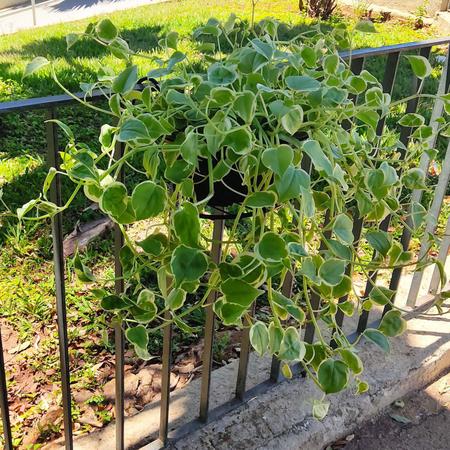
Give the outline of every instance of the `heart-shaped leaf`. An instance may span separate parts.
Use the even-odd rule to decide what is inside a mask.
[[[276,175],[282,176],[286,171],[292,162],[294,155],[292,148],[287,145],[281,145],[278,147],[265,149],[262,155],[262,161],[265,166],[273,171]]]
[[[208,266],[208,261],[206,255],[198,249],[188,247],[184,245],[180,245],[173,252],[170,264],[172,272],[175,278],[177,286],[186,281],[197,281],[206,273]]]
[[[103,297],[101,301],[101,307],[106,310],[109,311],[116,310],[120,310],[128,308],[130,305],[125,299],[117,295],[110,295]]]
[[[333,225],[333,231],[336,236],[341,242],[341,243],[351,245],[354,240],[354,236],[352,231],[353,223],[351,219],[345,214],[341,213],[336,218]]]
[[[138,73],[137,66],[133,65],[128,67],[117,76],[113,81],[112,85],[112,89],[114,93],[125,94],[133,90],[138,80]]]
[[[118,31],[114,24],[112,23],[110,19],[106,18],[98,22],[95,28],[97,35],[100,39],[104,41],[109,42],[113,41],[118,35]]]
[[[302,169],[294,168],[291,164],[287,169],[282,176],[277,176],[275,183],[275,187],[278,194],[278,197],[281,202],[284,202],[291,199],[298,198],[301,193],[301,186],[305,189],[309,189],[310,185],[310,178],[308,174]]]
[[[276,204],[277,197],[275,193],[270,191],[265,192],[256,192],[251,194],[246,198],[245,203],[249,208],[259,208],[272,207]]]
[[[302,92],[310,92],[319,90],[321,86],[320,82],[313,78],[308,76],[288,76],[285,80],[287,86],[291,89]]]
[[[156,216],[164,210],[166,199],[166,195],[165,191],[162,187],[151,181],[146,181],[139,184],[134,188],[131,199],[133,208],[135,212],[135,216],[137,220],[141,220]]]
[[[320,172],[324,172],[328,176],[333,176],[333,168],[331,163],[329,159],[325,154],[320,146],[319,142],[315,140],[308,140],[303,143],[302,149],[310,158],[316,170]]]
[[[269,335],[267,327],[263,322],[259,321],[254,323],[250,329],[250,333],[249,334],[251,343],[253,347],[261,357],[267,350],[269,342]]]
[[[263,291],[255,288],[245,281],[243,280],[230,278],[221,284],[221,290],[225,296],[226,302],[235,304],[245,308],[248,308],[253,302]]]
[[[321,265],[319,269],[318,275],[325,284],[329,286],[336,286],[342,281],[345,271],[345,261],[334,258],[330,258],[325,261]]]
[[[125,335],[129,342],[133,344],[137,355],[142,359],[147,360],[151,358],[148,352],[148,346],[149,340],[147,332],[143,325],[138,325],[138,326],[127,329]]]
[[[270,262],[276,262],[280,261],[288,255],[286,243],[278,234],[272,232],[268,232],[263,235],[260,241],[257,245],[256,251],[259,256],[264,260]]]
[[[144,123],[140,120],[132,118],[134,119],[129,119],[124,122],[120,128],[117,138],[120,142],[127,142],[132,141],[138,139],[148,139],[149,137],[148,130]]]
[[[49,60],[43,57],[37,56],[39,57],[36,57],[29,63],[27,65],[24,72],[23,78],[28,77],[42,68],[50,64]]]
[[[390,351],[390,345],[388,340],[385,335],[381,332],[375,329],[368,328],[363,332],[363,336],[367,339],[374,343],[387,353]]]
[[[339,352],[342,359],[350,369],[355,375],[359,375],[363,370],[363,365],[361,360],[354,351],[347,349],[340,349]]]
[[[127,208],[128,197],[127,196],[127,190],[124,184],[117,182],[115,182],[108,185],[105,189],[100,199],[100,206],[102,210],[114,217],[119,217]]]
[[[142,241],[137,242],[137,245],[143,249],[147,253],[154,256],[159,256],[167,245],[168,241],[167,236],[162,233],[156,233],[148,236]]]
[[[186,293],[183,289],[177,288],[175,288],[170,292],[168,297],[166,299],[166,305],[173,311],[174,311],[182,307],[186,299]]]
[[[321,363],[318,370],[318,379],[321,386],[325,393],[328,394],[336,393],[341,391],[348,385],[349,371],[348,366],[344,362],[336,360],[329,358]]]
[[[295,105],[290,108],[288,112],[281,117],[281,123],[283,127],[290,135],[294,135],[298,131],[301,126],[303,122],[303,109],[299,105]]]
[[[391,310],[386,313],[383,317],[378,329],[381,332],[385,335],[390,337],[394,337],[400,335],[406,330],[407,326],[406,321],[401,316],[401,312],[397,310]]]
[[[200,234],[200,222],[197,208],[191,203],[185,202],[180,209],[176,211],[173,217],[173,222],[176,236],[178,237],[183,244],[192,247],[197,247]]]
[[[306,348],[304,342],[300,340],[299,334],[296,328],[291,326],[286,329],[282,340],[280,345],[279,356],[280,359],[290,361],[302,361],[306,353]]]
[[[374,231],[366,233],[366,238],[371,247],[378,251],[381,255],[386,256],[389,251],[391,247],[391,238],[387,232],[381,231]]]
[[[408,60],[414,73],[418,78],[422,79],[427,77],[432,73],[432,68],[430,63],[426,57],[415,55],[405,55]]]

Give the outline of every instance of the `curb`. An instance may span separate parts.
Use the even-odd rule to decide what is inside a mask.
[[[349,434],[359,425],[374,417],[390,404],[411,392],[429,384],[450,367],[450,332],[447,318],[435,315],[431,316],[414,317],[408,320],[408,330],[402,337],[391,340],[392,351],[386,356],[371,344],[366,342],[359,346],[359,355],[364,361],[366,374],[363,378],[370,383],[370,392],[357,397],[350,390],[330,397],[331,403],[328,415],[321,423],[311,417],[311,398],[320,398],[318,391],[310,380],[297,379],[280,384],[265,394],[251,400],[245,405],[224,417],[220,420],[170,445],[169,448],[178,450],[205,449],[225,450],[233,449],[296,450],[303,448],[309,450],[318,450],[324,448],[329,443]]]
[[[425,315],[420,313],[427,305],[407,314],[408,329],[402,337],[391,339],[391,353],[385,354],[370,342],[361,342],[357,348],[366,368],[361,377],[370,384],[370,390],[366,394],[355,396],[352,389],[329,397],[331,403],[328,415],[321,423],[311,416],[311,400],[320,398],[321,394],[311,380],[300,378],[274,384],[254,395],[261,383],[267,380],[271,361],[268,357],[259,358],[253,351],[250,356],[247,385],[250,390],[246,402],[235,409],[203,427],[189,432],[166,446],[173,450],[211,449],[218,450],[247,450],[254,449],[275,450],[322,449],[329,443],[349,434],[358,426],[374,417],[394,401],[430,383],[450,367],[450,329],[447,317],[438,315],[433,308]],[[149,450],[160,448],[157,441],[142,447],[157,437],[159,424],[159,402],[150,403],[142,412],[125,419],[125,448]],[[195,379],[184,388],[171,392],[170,415],[170,430],[178,429],[197,418],[199,403],[200,379]],[[211,410],[234,398],[237,364],[237,360],[213,372],[211,384]],[[101,430],[75,439],[75,450],[109,449],[115,446],[115,430],[113,423]],[[53,443],[48,449],[63,449],[63,444]]]

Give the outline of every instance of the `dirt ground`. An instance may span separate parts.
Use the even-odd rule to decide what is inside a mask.
[[[425,389],[414,393],[393,404],[388,408],[377,418],[363,426],[347,437],[328,446],[325,450],[338,450],[342,449],[349,450],[448,450],[450,446],[450,372]]]

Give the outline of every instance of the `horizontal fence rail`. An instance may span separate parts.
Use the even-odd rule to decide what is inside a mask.
[[[280,362],[274,357],[268,380],[246,390],[250,349],[248,329],[242,331],[241,350],[237,374],[235,399],[210,410],[212,366],[212,357],[215,330],[213,305],[218,293],[211,292],[206,311],[205,336],[200,398],[200,407],[198,419],[170,431],[169,418],[170,396],[170,373],[172,358],[172,325],[165,327],[163,337],[162,372],[159,439],[161,445],[165,445],[168,439],[178,439],[209,421],[217,419],[240,405],[249,398],[266,391],[283,378],[280,372]],[[62,218],[59,214],[52,220],[52,229],[56,294],[57,327],[59,339],[60,365],[65,443],[66,450],[73,449],[70,379],[65,293],[65,264],[62,248],[63,237]],[[349,60],[353,74],[361,73],[368,58],[386,56],[386,61],[382,84],[384,92],[391,94],[394,88],[400,57],[404,52],[417,52],[428,59],[434,46],[448,46],[447,54],[437,93],[447,93],[450,82],[449,51],[450,37],[418,42],[341,52],[341,58]],[[105,99],[103,91],[94,91],[89,97],[85,94],[61,95],[0,103],[0,114],[21,113],[33,110],[46,110],[48,119],[56,119],[59,107],[76,104],[78,99],[94,102]],[[124,337],[121,323],[115,323],[115,354],[116,402],[115,406],[116,450],[125,449],[124,378]],[[444,196],[450,177],[450,143],[446,152],[443,166],[431,205],[427,231],[433,233],[440,213]],[[5,450],[13,450],[13,439],[8,409],[7,380],[0,333],[0,410],[2,418]],[[59,168],[58,142],[55,122],[47,122],[47,158],[49,166]],[[209,217],[214,222],[213,241],[211,256],[215,262],[220,262],[221,246],[225,216],[220,212]],[[121,231],[116,226],[114,236],[114,253],[116,282],[115,291],[120,294],[124,288],[119,255],[123,243]],[[408,298],[408,305],[414,307],[422,280],[422,272],[415,272]],[[450,221],[449,217],[438,257],[441,262],[445,263],[450,244]],[[370,316],[369,311],[362,311],[356,330],[348,336],[351,341],[368,327]],[[61,205],[61,180],[57,174],[51,187],[51,200]],[[437,126],[436,119],[442,116],[443,104],[437,100],[433,108],[430,124],[436,132]],[[282,286],[283,294],[289,297],[296,282],[292,276],[287,276]],[[355,219],[353,232],[355,239],[354,246],[358,246],[364,223]],[[378,274],[375,270],[369,274],[363,298],[368,297]],[[438,291],[439,275],[436,269],[427,292],[434,294]],[[394,270],[390,282],[390,289],[397,289],[401,278],[401,270]],[[309,323],[304,329],[304,341],[314,342],[314,327]],[[405,226],[401,240],[404,251],[409,248],[411,234]],[[400,138],[406,149],[409,141],[410,129],[402,128]],[[412,99],[407,105],[407,112],[416,112],[419,102]],[[424,153],[419,166],[427,172],[430,160]],[[321,298],[313,293],[311,301],[314,310],[319,309]],[[414,78],[411,84],[411,95],[418,92],[420,79]],[[378,122],[377,135],[382,136],[384,127],[384,117]],[[422,194],[421,189],[412,192],[414,201],[420,201]],[[338,327],[343,325],[344,317],[340,312],[336,317]],[[382,229],[388,230],[391,217],[383,220]],[[116,148],[116,157],[120,157],[124,148],[120,143]],[[423,257],[428,251],[424,243],[419,254]],[[435,133],[428,143],[434,148],[436,142]],[[323,222],[326,227],[329,217],[327,213]],[[304,157],[305,171],[310,164]],[[343,303],[348,299],[347,295],[338,300]],[[350,264],[346,275],[351,275]],[[370,324],[376,326],[379,319]],[[390,308],[386,307],[383,314]]]

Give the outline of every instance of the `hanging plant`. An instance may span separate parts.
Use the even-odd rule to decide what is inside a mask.
[[[388,351],[390,338],[401,334],[407,325],[392,301],[396,293],[376,284],[367,299],[360,296],[352,274],[435,263],[431,260],[412,262],[412,256],[391,233],[384,231],[380,225],[389,215],[393,223],[419,230],[427,214],[425,208],[405,195],[413,189],[426,189],[426,174],[415,165],[422,152],[436,156],[427,143],[430,136],[448,127],[443,118],[434,129],[418,114],[404,114],[398,125],[412,129],[409,148],[401,143],[395,127],[385,126],[381,134],[376,128],[394,107],[404,106],[404,100],[393,102],[375,77],[365,70],[355,75],[337,51],[350,45],[353,35],[340,26],[323,34],[319,25],[304,33],[281,39],[277,20],[264,20],[251,29],[232,15],[224,24],[212,19],[180,44],[177,33],[170,33],[159,43],[167,56],[163,59],[133,53],[108,18],[89,26],[84,34],[67,36],[69,49],[80,39],[95,40],[127,65],[119,74],[112,67],[103,67],[96,82],[83,85],[87,96],[96,88],[104,93],[109,109],[81,102],[112,117],[100,130],[100,151],[79,143],[67,124],[58,122],[69,142],[62,153],[61,175],[67,178],[120,227],[125,244],[120,253],[126,290],[118,296],[107,281],[103,290],[96,290],[103,308],[119,318],[139,358],[148,359],[149,333],[173,323],[189,333],[189,314],[206,306],[211,292],[218,292],[213,311],[224,325],[250,328],[250,342],[258,354],[273,354],[283,361],[283,374],[290,377],[290,364],[299,363],[325,394],[336,393],[352,384],[360,394],[369,388],[360,376],[364,368],[354,346],[363,337]],[[351,317],[376,305],[391,305],[377,329],[366,329],[355,343],[350,343],[336,318],[340,313]],[[202,214],[223,212],[225,207],[234,217],[228,220],[220,260],[214,263],[209,252],[213,239],[203,225]],[[63,212],[71,202],[60,207],[48,201],[45,194],[56,172],[50,171],[42,196],[17,211],[21,220],[37,214],[41,219]],[[129,236],[130,224],[151,219],[160,225],[140,241]],[[432,72],[429,62],[421,56],[407,56],[414,74],[423,81]],[[78,254],[73,267],[83,283],[96,280]],[[49,64],[56,82],[62,87],[50,62],[38,57],[27,66],[26,76]],[[134,59],[143,56],[154,66],[142,80]],[[317,342],[305,342],[299,330],[307,325],[315,327]],[[271,314],[263,319],[251,312],[257,302],[267,303]],[[322,399],[314,403],[314,416],[324,417],[329,405]],[[194,62],[180,51],[180,47],[196,47]],[[353,234],[357,222],[364,224],[362,236]],[[157,288],[147,284],[149,272],[157,279]],[[123,183],[123,170],[136,174]],[[363,31],[374,31],[364,22],[356,27]],[[441,97],[450,112],[450,95]],[[334,342],[324,338],[327,330]],[[314,307],[312,298],[320,299]]]

